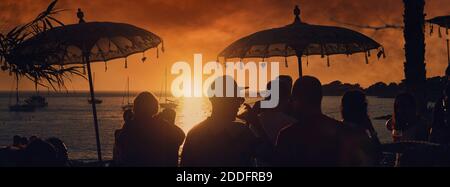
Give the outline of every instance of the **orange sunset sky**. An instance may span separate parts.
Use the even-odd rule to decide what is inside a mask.
[[[104,63],[96,63],[93,68],[96,73],[95,88],[99,91],[124,90],[127,76],[131,78],[131,89],[136,91],[149,90],[154,91],[161,90],[164,74],[165,64],[169,66],[178,61],[185,61],[193,63],[193,53],[203,53],[205,61],[215,60],[218,53],[235,40],[261,30],[283,26],[291,23],[294,17],[292,11],[295,4],[300,5],[302,12],[302,20],[308,23],[315,24],[345,26],[333,21],[333,19],[358,24],[367,24],[378,25],[386,23],[393,24],[401,24],[403,11],[402,0],[219,0],[59,0],[57,8],[69,9],[58,16],[65,24],[77,23],[76,12],[77,8],[83,8],[86,21],[105,21],[129,23],[148,30],[164,38],[166,52],[160,54],[160,58],[156,60],[156,50],[151,50],[146,53],[149,59],[146,63],[139,62],[142,54],[135,55],[128,59],[129,67],[125,69],[123,59],[108,62],[108,71],[104,72]],[[349,27],[372,37],[386,48],[387,58],[377,61],[374,54],[370,60],[370,64],[366,66],[363,54],[358,54],[348,57],[344,55],[331,57],[331,68],[326,67],[326,60],[319,57],[309,57],[309,66],[304,65],[304,74],[317,76],[324,84],[336,80],[351,83],[360,83],[364,88],[378,81],[389,82],[398,82],[403,79],[404,45],[402,30],[390,30],[374,31]],[[27,22],[33,18],[49,4],[51,0],[0,0],[0,30],[3,32],[15,25]],[[428,35],[430,27],[426,27],[426,53],[427,77],[442,75],[447,65],[447,57],[445,45],[445,30],[442,38],[438,38],[437,28],[433,36]],[[448,0],[426,0],[426,8],[427,18],[450,14],[450,5]],[[88,81],[78,77],[73,77],[71,82],[66,82],[68,90],[88,90]],[[284,67],[284,59],[272,59],[282,61],[281,74],[288,74],[297,77],[297,69],[296,58],[289,58],[289,68]],[[13,78],[9,76],[7,72],[0,72],[0,90],[10,90],[13,86]],[[33,84],[29,81],[21,81],[20,90],[33,90]],[[169,81],[176,77],[171,76]]]

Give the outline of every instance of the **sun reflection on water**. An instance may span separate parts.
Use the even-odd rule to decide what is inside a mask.
[[[191,97],[187,98],[179,98],[178,101],[179,105],[176,109],[177,113],[176,124],[187,134],[189,131],[191,129],[196,125],[204,120],[210,115],[211,111],[211,105],[208,99],[209,98],[196,98]]]

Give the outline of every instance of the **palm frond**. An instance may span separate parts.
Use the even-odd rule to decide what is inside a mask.
[[[70,80],[70,76],[75,75],[85,78],[83,74],[78,70],[82,67],[67,67],[69,68],[47,65],[45,64],[46,58],[48,58],[56,55],[57,50],[42,53],[31,56],[24,57],[14,53],[17,47],[30,38],[57,26],[64,26],[64,23],[53,17],[66,9],[55,9],[58,0],[53,0],[45,10],[37,15],[33,20],[28,23],[21,25],[15,27],[5,34],[0,34],[0,62],[5,62],[1,67],[3,71],[9,71],[11,74],[14,73],[34,81],[43,86],[47,85],[55,90],[58,88],[65,88],[64,80]]]

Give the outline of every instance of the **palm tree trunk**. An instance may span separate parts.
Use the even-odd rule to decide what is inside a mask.
[[[425,16],[424,12],[425,2],[424,0],[403,0],[404,6],[404,25],[405,51],[406,61],[404,65],[405,77],[405,82],[408,92],[412,93],[415,97],[418,105],[417,109],[419,114],[425,114],[426,110],[426,91],[425,84],[426,80],[425,57],[425,39],[424,30]]]

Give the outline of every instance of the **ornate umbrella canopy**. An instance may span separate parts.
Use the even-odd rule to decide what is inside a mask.
[[[86,65],[88,74],[90,90],[91,101],[95,101],[94,87],[92,79],[92,73],[90,63],[93,62],[106,61],[119,58],[125,58],[130,55],[137,53],[144,52],[149,49],[156,48],[162,43],[162,39],[158,36],[146,30],[127,24],[122,23],[100,22],[91,22],[87,23],[83,20],[84,15],[79,8],[77,15],[80,20],[78,24],[56,27],[41,33],[29,39],[21,44],[14,52],[14,63],[19,64],[23,63],[35,66],[46,66],[79,64]],[[98,159],[102,161],[96,106],[96,102],[91,102],[93,114],[97,145]],[[127,62],[125,59],[125,67],[127,67]],[[142,60],[145,61],[145,55]]]
[[[437,17],[427,20],[427,22],[438,25],[441,27],[449,28],[450,26],[450,15],[446,15],[448,16],[441,16]]]
[[[448,16],[441,16],[433,18],[426,21],[432,24],[430,30],[430,34],[432,34],[434,29],[433,28],[433,24],[435,24],[439,26],[438,30],[439,36],[440,37],[442,37],[441,29],[440,27],[446,28],[445,29],[445,31],[447,36],[449,35],[449,31],[448,30],[450,27],[450,15],[446,15]],[[447,58],[449,66],[450,68],[450,42],[448,38],[446,40],[447,54]]]
[[[23,45],[17,49],[16,54],[16,63],[27,63],[57,65],[80,64],[85,64],[84,58],[88,55],[90,62],[104,62],[119,58],[125,58],[130,55],[137,53],[142,53],[149,49],[157,47],[162,43],[162,39],[158,36],[150,32],[132,25],[122,23],[100,22],[90,22],[88,23],[82,23],[57,27],[34,37],[23,43]]]
[[[231,44],[220,53],[218,57],[231,58],[259,58],[280,57],[297,56],[299,60],[299,65],[301,62],[301,56],[320,55],[323,57],[338,54],[345,54],[349,55],[354,53],[365,52],[367,56],[370,56],[370,50],[375,49],[379,49],[379,57],[384,51],[379,43],[364,35],[355,31],[340,27],[313,25],[302,22],[300,18],[300,10],[297,5],[294,10],[295,19],[294,23],[284,27],[271,29],[258,32],[245,37]],[[302,76],[301,64],[299,69],[300,76]]]

